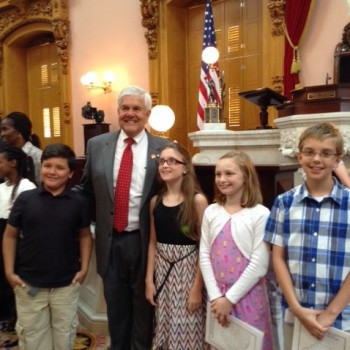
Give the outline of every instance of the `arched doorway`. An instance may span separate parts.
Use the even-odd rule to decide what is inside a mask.
[[[58,17],[54,18],[51,3],[47,2],[45,7],[35,8],[36,2],[27,2],[26,14],[22,16],[23,11],[13,6],[5,9],[0,9],[0,17],[9,15],[9,12],[16,13],[18,17],[0,32],[0,47],[2,59],[0,69],[0,112],[1,118],[11,111],[21,111],[28,114],[33,124],[33,132],[39,136],[43,147],[52,142],[61,142],[71,145],[73,144],[72,136],[70,110],[70,81],[68,65],[68,25],[67,14],[63,10]],[[35,19],[30,16],[31,12]]]

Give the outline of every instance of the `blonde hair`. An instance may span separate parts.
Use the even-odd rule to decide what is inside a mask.
[[[249,208],[262,203],[262,196],[258,176],[254,165],[248,155],[242,151],[238,151],[234,150],[229,152],[222,156],[219,160],[224,159],[231,159],[240,169],[243,174],[244,178],[244,188],[241,199],[241,206]],[[226,201],[226,195],[222,194],[217,187],[215,182],[215,200],[218,204],[223,205]]]
[[[334,139],[334,142],[336,147],[336,151],[337,155],[343,155],[344,149],[344,141],[339,129],[334,125],[330,123],[320,123],[313,125],[304,130],[299,139],[298,149],[301,153],[305,139],[312,138],[318,140],[323,141],[330,138]]]

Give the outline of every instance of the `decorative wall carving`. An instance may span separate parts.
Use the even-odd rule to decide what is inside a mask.
[[[156,92],[150,92],[150,93],[152,100],[152,106],[154,106],[158,104],[159,104],[159,94]]]
[[[145,34],[146,40],[148,44],[149,48],[149,59],[153,59],[157,58],[157,44],[158,40],[157,35],[157,30],[159,19],[159,4],[160,0],[140,0],[141,4],[142,24],[147,30]],[[284,20],[285,8],[285,4],[286,0],[269,0],[267,7],[270,11],[273,27],[272,31],[272,35],[278,36],[280,35],[284,35],[284,32],[282,26]]]
[[[348,129],[343,129],[342,127],[342,134],[344,142],[344,156],[348,156],[350,153],[350,130]]]
[[[272,77],[271,80],[273,90],[281,94],[283,91],[283,76],[277,75],[276,75]]]
[[[26,16],[52,16],[52,7],[51,0],[41,0],[33,3],[29,6],[28,7],[26,11]]]
[[[68,52],[69,30],[69,24],[68,20],[56,20],[52,22],[55,40],[55,42],[61,62],[62,71],[63,75],[68,73]]]
[[[272,31],[272,35],[278,36],[280,35],[284,35],[284,32],[282,26],[284,20],[285,8],[285,4],[286,0],[269,0],[268,4],[267,6],[270,11],[273,27]]]
[[[276,126],[280,131],[280,150],[282,155],[289,158],[294,159],[296,158],[298,151],[299,138],[303,131],[308,127],[318,122],[330,122],[337,126],[340,130],[344,140],[344,156],[350,155],[350,112],[346,111],[344,112],[339,112],[323,113],[311,114],[295,115],[284,118],[278,118],[274,121]],[[345,159],[348,164],[349,158],[347,157]]]
[[[71,123],[71,118],[70,107],[70,103],[66,102],[63,104],[64,110],[64,114],[65,118],[64,119],[64,123],[69,124]]]
[[[286,157],[295,158],[298,152],[298,142],[299,136],[296,130],[287,129],[285,130],[281,130],[280,136],[281,138],[281,145],[279,149],[281,151],[282,155]]]
[[[21,16],[20,10],[17,8],[8,8],[10,9],[2,10],[0,13],[0,37],[2,37],[6,36],[9,31],[9,27],[10,28],[13,26],[20,20]]]
[[[146,28],[147,32],[146,31],[145,36],[148,46],[149,50],[148,55],[150,60],[157,58],[157,46],[158,40],[157,35],[159,16],[159,4],[160,0],[140,0],[141,4],[140,6],[141,10],[142,18],[142,26]]]
[[[5,8],[12,7],[16,7],[22,12],[24,12],[26,10],[27,6],[27,1],[25,0],[0,0],[0,9]]]

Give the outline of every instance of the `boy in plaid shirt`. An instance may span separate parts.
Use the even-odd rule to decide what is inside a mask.
[[[342,157],[344,144],[340,132],[334,125],[327,123],[321,123],[308,128],[300,135],[298,160],[306,175],[306,181],[302,184],[276,198],[267,223],[264,240],[273,245],[273,266],[284,297],[285,304],[284,333],[285,350],[291,348],[293,332],[293,320],[296,316],[307,330],[317,339],[321,340],[330,326],[346,331],[350,331],[350,279],[349,275],[350,267],[350,191],[339,183],[336,178],[332,177],[332,171],[337,167]]]

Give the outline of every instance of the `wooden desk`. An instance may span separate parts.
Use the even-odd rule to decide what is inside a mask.
[[[294,173],[299,168],[298,164],[284,164],[280,165],[270,164],[266,164],[262,165],[256,165],[256,167],[260,182],[263,199],[263,204],[270,209],[276,196],[294,187]],[[203,191],[207,195],[209,203],[213,202],[214,194],[215,165],[196,165],[195,170]]]
[[[282,117],[294,115],[336,112],[350,111],[350,84],[334,84],[306,87],[302,89],[292,91],[292,100],[284,103],[276,107],[278,111],[278,117]]]

